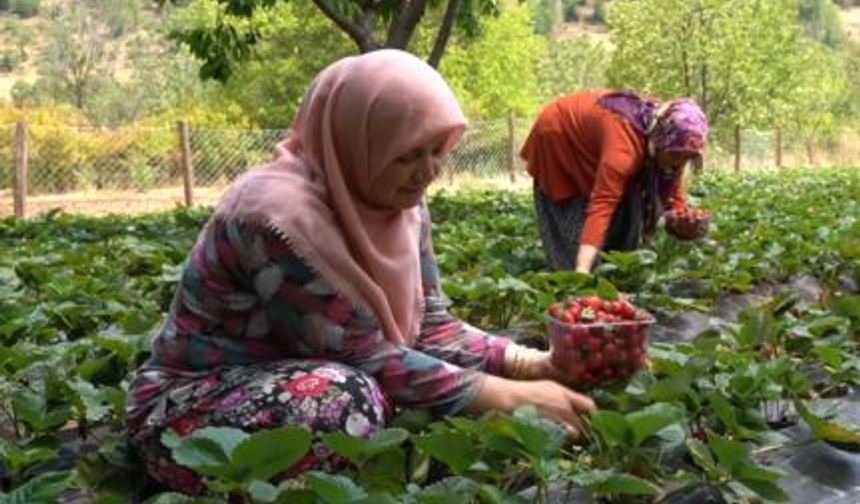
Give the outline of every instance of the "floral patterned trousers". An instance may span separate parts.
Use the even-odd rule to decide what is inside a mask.
[[[182,387],[181,394],[171,393],[172,397],[181,397],[181,401],[169,401],[162,424],[130,432],[132,444],[144,460],[149,474],[157,481],[173,490],[195,495],[202,493],[205,489],[200,477],[191,470],[175,464],[168,448],[162,445],[160,438],[165,429],[173,429],[181,438],[202,427],[234,427],[249,432],[286,426],[306,426],[316,437],[308,454],[293,467],[285,477],[316,469],[332,473],[346,464],[319,440],[319,434],[340,430],[354,436],[368,438],[383,427],[391,409],[377,382],[370,376],[344,365],[326,361],[290,360],[223,369],[214,374],[196,379]]]

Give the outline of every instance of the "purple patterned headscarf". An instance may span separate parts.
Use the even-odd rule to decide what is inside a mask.
[[[671,101],[666,109],[659,114],[651,131],[649,137],[657,152],[677,152],[701,155],[707,139],[709,128],[706,117],[698,105],[692,99],[684,98]]]
[[[709,127],[706,117],[696,102],[688,98],[676,99],[665,104],[627,92],[615,92],[607,94],[600,98],[599,102],[603,107],[620,115],[635,129],[644,136],[648,138],[654,149],[652,155],[658,152],[680,152],[701,155],[707,139]]]
[[[657,168],[656,156],[657,152],[670,152],[687,153],[693,155],[693,162],[700,167],[702,154],[709,130],[707,119],[695,101],[686,98],[674,100],[664,104],[652,99],[642,97],[632,92],[614,92],[603,95],[598,101],[601,106],[619,115],[648,140],[649,145],[645,165],[628,195],[632,203],[632,219],[639,224],[632,226],[625,243],[628,248],[635,248],[640,239],[649,240],[655,231],[658,220],[682,176],[682,170],[666,172]]]

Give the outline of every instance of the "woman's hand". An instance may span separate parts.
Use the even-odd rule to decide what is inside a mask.
[[[565,373],[552,362],[550,351],[545,351],[539,360],[535,362],[536,371],[535,372],[538,378],[552,380],[556,382],[573,388],[576,384],[570,373]]]
[[[507,374],[507,376],[516,380],[552,380],[561,384],[574,387],[575,383],[569,373],[565,373],[552,363],[551,352],[527,348],[525,351],[525,361],[522,365],[521,376]]]
[[[539,380],[527,382],[519,382],[512,393],[516,407],[528,404],[533,405],[547,417],[560,423],[569,433],[573,438],[579,438],[585,430],[585,424],[581,418],[597,408],[594,401],[589,397],[574,391],[552,380]]]
[[[479,393],[467,409],[475,414],[493,410],[509,413],[520,406],[533,405],[547,417],[561,424],[573,438],[579,437],[586,428],[581,417],[597,408],[589,397],[578,393],[552,380],[516,381],[488,375],[485,380]]]
[[[583,244],[579,246],[575,263],[575,271],[581,273],[590,274],[593,266],[599,253],[599,249],[590,245]]]

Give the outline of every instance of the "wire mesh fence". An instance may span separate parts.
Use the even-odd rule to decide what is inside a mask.
[[[0,216],[13,214],[17,194],[20,213],[31,215],[54,209],[86,214],[135,213],[164,209],[191,202],[204,205],[213,203],[227,184],[246,169],[270,157],[273,146],[287,135],[287,130],[265,129],[220,129],[180,125],[147,128],[135,127],[100,128],[86,127],[0,124]],[[436,184],[451,184],[462,178],[505,183],[525,183],[527,178],[518,152],[530,126],[528,118],[510,118],[473,123],[449,159],[445,173]],[[860,165],[860,146],[855,137],[840,138],[823,145],[807,145],[798,138],[785,138],[773,131],[745,131],[741,133],[740,164],[744,169],[823,164],[832,165]],[[706,159],[707,168],[734,169],[736,155],[733,143],[710,146]],[[16,185],[16,170],[27,184]]]
[[[12,123],[0,124],[0,192],[11,191],[13,186],[15,169],[14,149],[16,124]]]

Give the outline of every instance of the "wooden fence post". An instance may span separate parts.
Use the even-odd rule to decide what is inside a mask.
[[[510,179],[512,183],[516,183],[516,157],[517,153],[516,144],[515,115],[513,111],[510,111],[508,115],[508,131],[509,149],[508,164]]]
[[[735,153],[734,168],[735,172],[740,172],[741,150],[741,130],[740,125],[735,125]]]
[[[782,129],[777,127],[776,134],[775,159],[776,167],[780,169],[783,167],[782,160],[782,150],[783,146]]]
[[[23,121],[16,122],[15,149],[15,160],[14,201],[14,213],[17,218],[26,218],[27,180],[28,150],[27,139],[27,123]]]
[[[189,131],[187,121],[178,121],[177,125],[179,136],[179,144],[181,152],[182,169],[184,190],[184,200],[187,207],[193,206],[193,191],[194,177],[192,156]]]

